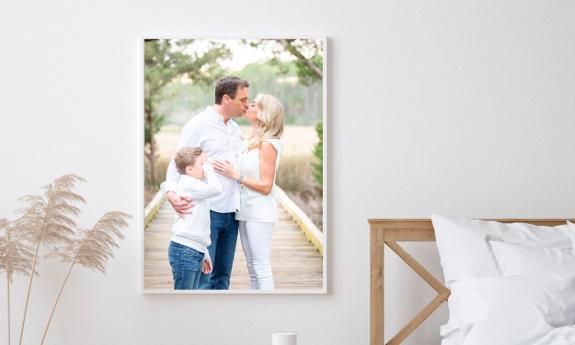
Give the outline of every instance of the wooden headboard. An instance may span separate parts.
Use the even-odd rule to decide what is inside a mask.
[[[369,219],[370,229],[371,282],[370,301],[370,345],[384,345],[384,253],[384,249],[386,245],[392,250],[435,290],[438,294],[423,310],[410,321],[394,336],[388,341],[385,345],[399,345],[450,296],[450,291],[436,278],[402,248],[397,242],[406,241],[435,241],[435,236],[431,220],[427,219]],[[551,219],[490,219],[502,222],[523,222],[543,226],[554,226],[565,224],[565,220]]]

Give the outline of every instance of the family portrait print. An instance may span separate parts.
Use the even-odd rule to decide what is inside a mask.
[[[149,38],[143,40],[143,177],[144,187],[143,272],[142,283],[144,292],[209,292],[224,291],[258,293],[278,292],[321,293],[326,291],[326,184],[326,78],[326,39],[163,39]]]

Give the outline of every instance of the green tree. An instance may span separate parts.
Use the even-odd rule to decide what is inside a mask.
[[[295,63],[299,80],[305,85],[309,85],[319,81],[323,81],[323,48],[319,42],[315,40],[310,40],[278,39],[277,41],[284,49],[296,58]],[[313,175],[321,190],[323,190],[323,119],[316,126],[316,131],[319,140],[314,149],[314,156],[317,162],[312,162]]]
[[[304,85],[309,85],[319,80],[323,80],[323,48],[319,42],[315,40],[303,39],[299,40],[289,39],[278,39],[277,42],[288,52],[296,58],[296,66],[299,79]],[[309,52],[307,58],[304,54],[305,51]]]
[[[315,147],[313,152],[315,159],[316,157],[316,162],[312,162],[312,169],[313,167],[312,173],[316,181],[322,190],[323,184],[323,120],[316,125],[316,132],[318,136],[319,140]]]
[[[269,62],[277,65],[281,67],[281,71],[286,74],[290,72],[286,65],[281,63],[280,57],[282,53],[287,52],[293,56],[299,81],[306,86],[323,80],[323,64],[324,48],[321,41],[312,39],[262,39],[260,40],[244,40],[244,43],[248,44],[256,48],[264,49],[272,53],[272,57]]]
[[[145,141],[144,154],[150,165],[149,177],[152,184],[157,184],[156,170],[157,146],[154,135],[161,129],[166,115],[158,111],[157,106],[164,96],[162,91],[166,86],[179,79],[186,79],[192,83],[208,85],[223,74],[220,63],[231,56],[230,50],[221,43],[211,42],[206,51],[201,53],[193,52],[188,48],[193,44],[195,40],[183,40],[149,39],[144,41],[144,54],[145,66],[144,77],[145,81],[144,90]]]
[[[281,62],[280,55],[284,52],[290,53],[295,59],[295,65],[299,82],[305,85],[310,85],[316,82],[323,81],[323,64],[324,48],[320,40],[309,39],[276,39],[272,40],[246,40],[244,42],[254,47],[261,47],[272,52],[273,56],[270,62],[279,67],[283,74],[289,74],[289,65]],[[316,126],[316,130],[319,140],[314,149],[314,155],[316,158],[316,162],[312,162],[313,175],[321,190],[323,189],[323,123],[321,120]]]

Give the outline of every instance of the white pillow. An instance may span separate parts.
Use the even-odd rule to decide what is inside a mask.
[[[435,232],[436,241],[447,287],[453,280],[474,277],[490,277],[499,276],[500,274],[487,242],[489,240],[502,241],[532,247],[563,248],[571,248],[571,240],[566,230],[567,226],[563,225],[556,227],[537,226],[524,223],[503,223],[494,221],[468,220],[456,220],[438,215],[431,216]]]
[[[441,327],[442,345],[566,345],[575,343],[575,326],[572,326],[575,321],[575,273],[550,271],[533,275],[506,277],[484,277],[453,281],[452,286],[452,293],[448,301],[450,314],[448,323]]]
[[[503,276],[533,274],[558,269],[570,271],[575,273],[575,256],[572,248],[539,248],[527,247],[503,242],[489,241],[495,260]]]

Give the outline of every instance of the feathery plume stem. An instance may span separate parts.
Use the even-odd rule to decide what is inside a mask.
[[[10,264],[5,263],[6,275],[7,275],[6,279],[7,291],[7,337],[8,341],[7,344],[10,345],[11,341],[11,323],[10,318],[11,314],[10,301],[10,284],[11,278],[12,268]],[[11,239],[11,233],[8,228],[9,225],[7,224],[5,218],[0,221],[0,227],[4,227],[6,232],[6,251],[8,251],[8,247],[10,243]],[[8,257],[8,253],[5,252],[6,258]]]
[[[41,231],[36,244],[35,254],[32,266],[32,268],[28,285],[27,294],[24,310],[23,316],[20,329],[19,341],[19,345],[22,344],[24,328],[29,300],[34,274],[38,256],[39,250],[43,235],[46,222],[47,215],[45,213],[42,225]],[[50,197],[48,204],[50,204],[51,200]]]
[[[62,285],[53,307],[42,337],[41,345],[43,345],[56,308],[66,284],[75,265],[78,264],[84,267],[99,271],[105,274],[105,267],[106,261],[113,257],[113,249],[119,246],[117,241],[123,239],[122,229],[128,226],[126,219],[131,217],[127,214],[118,211],[105,213],[91,229],[83,231],[77,239],[72,241],[66,246],[51,255],[60,257],[67,262],[71,262],[70,267]]]
[[[57,305],[59,301],[65,286],[68,280],[74,266],[76,262],[75,258],[74,260],[70,266],[64,281],[63,282],[56,300],[51,311],[49,319],[44,331],[41,342],[41,345],[43,345],[52,319]]]
[[[7,331],[8,343],[6,344],[10,345],[11,341],[11,337],[10,332],[11,331],[10,327],[11,323],[10,318],[10,280],[8,279],[6,279],[7,283],[7,320],[8,324],[7,325]]]
[[[34,240],[35,250],[25,303],[23,316],[20,330],[19,345],[22,345],[27,312],[35,269],[38,262],[39,249],[42,244],[49,243],[68,243],[74,234],[75,222],[71,217],[78,216],[80,210],[71,203],[85,202],[81,196],[73,192],[73,188],[76,182],[84,182],[84,178],[71,174],[59,177],[51,184],[46,186],[44,195],[40,196],[30,195],[23,198],[30,205],[23,212],[22,216],[17,223],[20,228],[31,236]]]
[[[12,223],[5,219],[0,219],[0,229],[4,230],[3,234],[0,238],[0,270],[5,271],[6,275],[7,321],[7,336],[8,340],[7,344],[11,345],[11,291],[12,279],[15,274],[22,274],[26,275],[31,274],[32,257],[33,255],[31,246],[27,242],[27,237],[20,232],[16,231]]]

